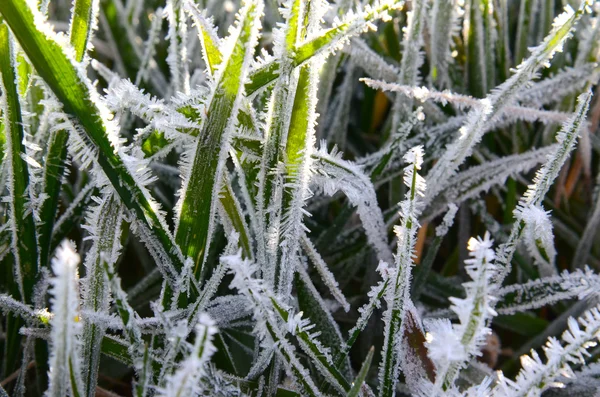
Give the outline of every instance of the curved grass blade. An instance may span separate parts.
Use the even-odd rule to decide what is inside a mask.
[[[40,263],[43,267],[47,264],[49,255],[54,224],[65,167],[67,151],[68,132],[61,129],[52,132],[49,142],[44,167],[44,174],[43,191],[46,198],[41,206],[40,211],[41,224],[39,228]],[[73,8],[70,29],[70,42],[75,52],[74,56],[77,62],[83,62],[96,22],[96,15],[98,11],[98,0],[76,0]]]

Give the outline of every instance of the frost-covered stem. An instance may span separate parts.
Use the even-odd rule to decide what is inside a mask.
[[[288,332],[295,336],[298,343],[303,351],[310,357],[311,361],[329,383],[342,393],[350,390],[350,385],[334,365],[328,350],[324,348],[316,338],[316,334],[308,333],[314,326],[308,321],[302,319],[302,313],[293,314],[270,290],[261,279],[252,278],[252,274],[256,272],[257,266],[247,261],[242,261],[239,255],[222,257],[221,260],[229,265],[235,277],[230,286],[237,289],[249,299],[253,309],[255,318],[267,327],[262,331],[264,335],[269,335],[278,345],[279,351],[287,362],[295,376],[300,376],[305,370],[297,360],[293,351],[289,349],[289,342],[285,336]],[[321,394],[310,378],[308,373],[304,373],[304,378],[297,379],[302,385],[306,392],[316,395]],[[283,329],[282,325],[288,327]]]
[[[158,8],[152,17],[151,26],[148,33],[148,38],[146,42],[144,54],[140,61],[140,67],[135,78],[135,85],[139,87],[141,83],[146,80],[156,49],[159,33],[163,19],[163,8]]]
[[[203,391],[201,380],[206,373],[206,367],[210,360],[216,349],[213,343],[214,336],[218,331],[213,320],[207,315],[202,313],[199,318],[196,327],[196,335],[194,345],[189,355],[179,364],[179,368],[172,375],[168,376],[166,386],[158,395],[161,397],[180,397],[196,395],[201,395]]]
[[[495,256],[492,246],[492,242],[489,238],[489,232],[481,239],[470,238],[468,249],[472,258],[465,261],[467,272],[473,280],[464,284],[467,296],[465,299],[449,298],[453,304],[452,309],[458,316],[460,323],[456,330],[465,354],[461,360],[448,360],[441,368],[437,368],[435,388],[439,390],[445,390],[451,387],[458,376],[461,369],[465,366],[469,359],[478,353],[480,345],[490,331],[487,326],[491,319],[496,313],[493,309],[493,304],[495,300],[490,294],[492,288],[491,278],[495,272],[496,267],[493,263]]]
[[[201,280],[204,275],[204,265],[215,226],[218,207],[218,199],[231,141],[231,136],[237,124],[237,116],[243,94],[243,82],[249,69],[251,58],[259,37],[260,21],[263,11],[263,0],[246,0],[238,13],[228,41],[228,51],[214,77],[213,87],[207,102],[207,116],[202,122],[201,137],[193,147],[185,153],[185,160],[181,168],[183,182],[177,207],[178,217],[176,231],[176,242],[184,249],[184,254],[192,259],[195,279]]]
[[[597,306],[585,312],[577,321],[571,317],[568,321],[569,329],[564,332],[561,338],[565,345],[552,336],[543,348],[547,359],[544,364],[535,350],[531,350],[531,356],[521,356],[522,369],[514,381],[510,381],[502,376],[494,391],[498,397],[521,397],[539,395],[548,388],[562,385],[556,381],[560,376],[573,377],[573,372],[569,364],[585,364],[585,356],[589,355],[586,350],[591,347],[595,346],[600,338],[600,312]],[[580,325],[584,327],[582,330]]]
[[[543,199],[553,183],[573,148],[578,137],[586,125],[585,121],[591,98],[591,91],[578,96],[578,107],[571,119],[564,123],[562,128],[557,135],[558,147],[548,156],[548,160],[536,174],[532,184],[525,193],[514,213],[515,221],[508,240],[497,248],[497,263],[502,268],[498,275],[498,285],[510,272],[512,258],[525,228],[525,223],[523,217],[523,208],[540,206]]]
[[[290,124],[290,120],[293,112],[300,71],[294,70],[292,63],[293,52],[301,37],[301,28],[306,10],[306,0],[288,0],[284,4],[286,23],[278,35],[275,50],[280,66],[280,75],[273,89],[270,100],[266,121],[266,136],[260,168],[259,181],[258,213],[261,232],[265,241],[259,243],[265,245],[265,251],[267,255],[264,272],[266,281],[272,285],[275,291],[287,281],[289,277],[283,276],[284,270],[294,267],[289,264],[279,261],[279,245],[281,237],[284,185],[284,176],[286,160],[286,145]],[[299,95],[306,95],[305,91],[300,91]],[[303,67],[304,74],[309,71]]]
[[[302,65],[312,57],[332,53],[342,48],[352,37],[374,28],[373,22],[380,20],[389,21],[389,11],[403,8],[404,2],[396,0],[375,0],[369,5],[364,6],[364,10],[351,13],[350,16],[340,21],[336,20],[334,27],[320,32],[318,36],[310,38],[296,47],[291,60],[293,68]],[[249,76],[246,85],[246,94],[250,96],[262,88],[285,75],[285,67],[277,59],[266,63],[255,69]]]
[[[423,45],[423,31],[425,23],[426,11],[428,2],[425,0],[412,0],[412,11],[407,13],[407,25],[404,29],[404,36],[402,44],[403,51],[398,80],[399,84],[414,86],[418,85],[419,79],[418,70],[422,62],[421,48]],[[394,99],[394,105],[392,111],[392,128],[390,136],[396,135],[402,122],[410,112],[412,105],[412,101],[399,92]]]
[[[140,330],[138,315],[130,305],[127,300],[127,294],[122,290],[120,279],[115,273],[113,263],[101,257],[102,264],[110,286],[118,314],[122,322],[125,335],[129,343],[128,350],[129,354],[132,359],[135,370],[141,381],[142,375],[146,372],[147,364],[147,360],[145,360],[145,353],[148,347],[142,338],[141,328]],[[147,384],[141,383],[136,386],[136,395],[139,397],[144,397]]]
[[[338,283],[333,273],[328,269],[327,265],[320,255],[316,248],[308,236],[303,233],[300,239],[303,250],[311,261],[332,295],[336,300],[344,309],[347,313],[350,309],[350,305],[340,288]]]
[[[449,62],[452,60],[451,53],[452,36],[456,32],[457,4],[457,0],[434,0],[431,13],[431,21],[429,26],[430,40],[430,71],[429,78],[432,84],[439,87],[444,87],[449,84],[448,67]]]
[[[365,305],[358,309],[360,315],[356,322],[355,326],[348,332],[349,337],[344,345],[340,350],[336,358],[335,364],[337,368],[340,368],[343,364],[346,358],[361,332],[364,330],[368,323],[371,316],[376,308],[380,308],[381,304],[381,300],[387,290],[389,283],[389,266],[384,262],[380,262],[378,269],[381,272],[383,280],[376,285],[372,287],[368,294],[369,300]]]
[[[319,56],[314,61],[300,69],[296,91],[286,141],[286,182],[282,205],[283,209],[282,218],[280,250],[281,254],[278,264],[280,270],[277,291],[282,296],[286,296],[291,292],[294,269],[293,263],[299,254],[300,240],[306,229],[303,219],[307,212],[304,208],[306,202],[312,195],[309,185],[312,174],[311,170],[313,161],[312,156],[315,144],[315,134],[317,95],[319,72],[316,66],[319,59]]]
[[[586,266],[583,270],[579,269],[570,273],[566,270],[561,274],[537,279],[529,281],[523,284],[515,284],[500,288],[494,293],[498,300],[495,309],[499,314],[508,315],[531,310],[551,305],[558,302],[576,298],[582,300],[591,297],[596,296],[600,290],[600,276]]]
[[[182,5],[183,0],[168,0],[166,4],[165,13],[169,24],[167,39],[169,39],[169,53],[167,57],[167,62],[169,66],[172,80],[172,89],[174,93],[181,92],[189,95],[190,87],[187,50],[187,19],[185,11]]]
[[[572,28],[586,11],[587,7],[587,0],[584,0],[578,10],[574,12],[568,5],[565,11],[554,20],[553,29],[541,45],[533,49],[531,56],[517,67],[516,73],[485,98],[481,100],[481,108],[473,109],[469,114],[466,124],[460,129],[458,138],[448,146],[446,151],[428,174],[428,180],[435,182],[428,192],[429,200],[433,199],[440,191],[441,181],[446,180],[454,174],[456,170],[472,152],[474,147],[481,139],[485,131],[485,127],[503,108],[511,103],[518,91],[536,76],[538,70],[545,65],[553,56],[555,52],[562,50],[562,46],[567,38],[571,35]]]
[[[405,201],[401,203],[402,223],[395,228],[397,239],[396,267],[392,270],[390,277],[394,281],[385,292],[385,296],[388,306],[384,316],[385,329],[384,334],[384,345],[382,353],[382,359],[379,369],[380,397],[390,396],[394,394],[399,372],[400,359],[398,349],[401,337],[401,330],[406,302],[410,299],[410,287],[411,269],[413,265],[413,254],[416,241],[416,233],[419,227],[418,218],[420,213],[417,196],[424,196],[426,187],[424,179],[418,174],[423,160],[423,153],[421,145],[409,150],[404,159],[409,163],[405,170],[404,182],[410,188]]]
[[[51,327],[51,335],[49,385],[45,395],[49,397],[70,395],[77,396],[82,396],[83,384],[81,378],[80,347],[81,325],[79,317],[79,299],[77,267],[80,261],[79,256],[70,242],[65,240],[57,250],[52,262],[52,269],[55,276],[51,280],[51,305],[53,316],[50,322]]]
[[[85,264],[86,268],[86,275],[82,308],[91,313],[103,313],[109,310],[110,303],[109,288],[107,284],[103,261],[109,261],[113,266],[116,262],[121,248],[121,226],[123,214],[123,207],[112,192],[107,192],[88,218],[88,226],[93,244],[86,256]],[[101,350],[101,343],[106,329],[95,322],[86,322],[83,331],[83,349],[85,385],[86,391],[85,395],[91,397],[95,396]]]

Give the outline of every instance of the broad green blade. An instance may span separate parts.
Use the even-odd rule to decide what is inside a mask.
[[[215,73],[218,67],[224,58],[219,48],[220,44],[216,29],[209,20],[206,19],[195,4],[190,1],[186,3],[188,11],[191,15],[198,32],[198,36],[201,44],[204,60],[208,67],[211,75]]]
[[[207,109],[207,117],[204,121],[190,169],[186,189],[181,198],[181,209],[175,241],[184,249],[184,254],[194,260],[194,274],[197,279],[203,278],[203,263],[210,244],[210,236],[214,227],[214,216],[216,209],[215,197],[220,189],[216,181],[221,181],[232,133],[237,119],[237,110],[243,91],[243,83],[258,35],[259,21],[262,15],[262,1],[247,1],[241,13],[233,50],[227,59],[223,61],[222,68],[217,74],[214,92]]]

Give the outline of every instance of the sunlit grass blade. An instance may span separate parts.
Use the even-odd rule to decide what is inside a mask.
[[[204,120],[197,146],[192,154],[191,163],[186,173],[179,206],[180,210],[176,235],[176,241],[184,250],[184,254],[194,260],[194,275],[200,280],[203,276],[203,267],[215,221],[216,202],[209,198],[217,196],[219,188],[217,181],[221,180],[233,130],[243,90],[242,82],[246,75],[253,49],[257,43],[262,13],[262,2],[248,0],[240,11],[237,31],[229,39],[233,41],[231,53],[223,61],[215,79],[215,88],[208,105],[208,117]]]
[[[99,4],[99,0],[75,0],[74,3],[70,27],[70,41],[75,53],[74,55],[77,62],[82,62],[90,44],[92,35],[95,28]]]

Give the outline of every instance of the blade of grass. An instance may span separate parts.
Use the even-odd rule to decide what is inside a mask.
[[[352,387],[348,393],[346,397],[358,397],[363,384],[364,383],[371,365],[374,354],[374,347],[372,346],[369,350],[367,357],[366,357],[356,378],[352,385]]]
[[[33,216],[30,206],[28,202],[30,177],[23,141],[24,135],[20,101],[16,83],[17,82],[14,47],[11,41],[8,26],[0,21],[0,72],[2,76],[1,87],[4,94],[2,106],[5,119],[6,159],[9,166],[8,186],[10,194],[9,206],[10,210],[10,221],[12,232],[12,243],[19,294],[25,303],[31,302],[35,280],[37,276],[38,256],[38,247]]]
[[[109,288],[105,281],[103,261],[108,259],[114,264],[118,257],[121,236],[122,206],[119,201],[112,193],[108,193],[97,208],[93,210],[88,221],[94,230],[92,247],[85,258],[86,274],[83,304],[83,309],[92,312],[107,312],[109,308]],[[105,328],[98,324],[91,322],[85,322],[83,330],[83,355],[85,395],[91,397],[95,395],[100,360],[101,342],[104,337]]]
[[[234,127],[240,100],[243,90],[243,83],[251,56],[257,42],[262,12],[262,1],[247,1],[240,15],[238,31],[231,39],[235,41],[232,52],[223,62],[215,80],[215,90],[208,104],[207,117],[204,121],[189,173],[180,202],[181,207],[176,234],[176,242],[185,249],[185,254],[194,260],[194,276],[201,281],[203,277],[203,264],[210,245],[211,234],[214,227],[214,216],[217,204],[210,198],[217,196],[216,192],[221,189],[215,181],[221,181],[230,142],[231,133]]]

